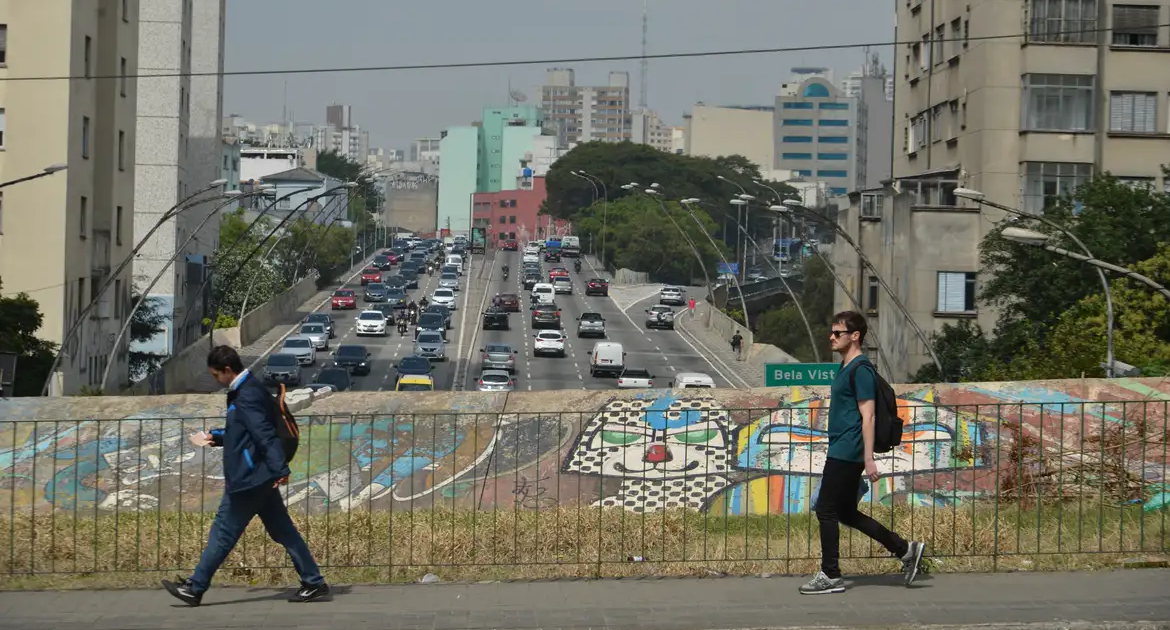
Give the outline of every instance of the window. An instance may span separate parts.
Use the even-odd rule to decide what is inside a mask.
[[[120,60],[120,97],[126,97],[127,93],[127,81],[128,67],[126,58],[122,57]]]
[[[508,218],[509,220],[509,224],[515,224],[516,222],[516,216],[512,215],[511,214]]]
[[[129,5],[128,7],[129,0],[121,0],[121,17],[123,22],[128,23],[129,21]]]
[[[933,51],[930,34],[923,36],[921,46],[922,53],[920,59],[920,70],[924,71],[928,70],[931,64],[931,56]]]
[[[1097,35],[1097,0],[1030,0],[1029,41],[1035,43],[1095,43]]]
[[[1028,212],[1039,213],[1060,197],[1071,194],[1080,186],[1088,182],[1092,175],[1092,164],[1083,163],[1026,162],[1024,166],[1024,210]]]
[[[820,143],[833,144],[848,144],[849,138],[845,136],[820,136],[818,139]]]
[[[824,177],[841,178],[848,177],[848,172],[844,170],[817,170],[817,177]]]
[[[115,216],[115,242],[117,246],[121,246],[122,244],[123,206],[117,206]]]
[[[5,146],[4,141],[4,137],[6,129],[6,113],[4,109],[0,107],[0,148],[3,148]]]
[[[79,224],[79,232],[80,238],[84,239],[87,238],[88,208],[88,198],[83,195],[80,199]]]
[[[874,312],[878,310],[879,289],[880,287],[877,276],[869,276],[867,288],[866,307],[867,311]]]
[[[950,57],[955,57],[960,54],[964,45],[962,18],[956,18],[951,23]]]
[[[124,160],[125,152],[125,132],[120,130],[119,129],[118,136],[117,154],[118,168],[121,171],[125,171],[125,166]]]
[[[869,218],[880,218],[885,195],[881,193],[863,193],[861,196],[861,216]]]
[[[84,41],[83,63],[84,65],[84,77],[88,79],[91,78],[91,67],[92,45],[92,38],[89,36],[85,36]]]
[[[786,143],[812,143],[812,136],[783,136],[782,141]]]
[[[849,110],[849,103],[840,103],[834,102],[832,103],[820,103],[819,108],[823,110]]]
[[[911,196],[911,206],[940,207],[957,207],[957,199],[953,193],[958,186],[957,180],[937,179],[907,179],[899,181],[902,191]]]
[[[782,123],[783,126],[812,126],[814,122],[810,119],[784,119]]]
[[[1157,94],[1153,93],[1129,92],[1112,92],[1110,100],[1110,131],[1137,133],[1155,133],[1157,129],[1156,124]]]
[[[850,124],[848,120],[827,119],[823,119],[819,121],[819,125],[829,127],[846,127]]]
[[[938,295],[936,311],[940,313],[969,313],[975,311],[975,292],[976,274],[972,272],[940,272],[938,274]]]
[[[501,199],[498,206],[502,208],[507,207],[507,200],[503,199]]]
[[[1114,5],[1112,18],[1112,44],[1118,46],[1136,46],[1153,47],[1158,45],[1159,11],[1159,6],[1119,5]]]
[[[937,26],[934,32],[933,48],[932,53],[932,61],[936,64],[943,63],[946,59],[945,49],[946,41],[946,25],[942,24]]]
[[[0,24],[0,64],[6,64],[7,33],[7,24]]]
[[[1093,92],[1095,77],[1090,75],[1028,74],[1024,76],[1023,116],[1022,127],[1026,130],[1039,131],[1088,131],[1092,129],[1093,119]]]
[[[829,187],[829,193],[834,196],[844,196],[848,194],[848,190],[843,187]]]
[[[506,216],[501,215],[499,218],[499,223],[502,224],[506,224]]]
[[[808,160],[812,159],[812,153],[782,153],[782,159],[789,160]]]
[[[121,319],[122,303],[120,299],[121,293],[121,279],[116,279],[114,286],[114,317],[119,320]]]
[[[832,160],[830,161],[847,160],[848,158],[848,153],[818,153],[817,159],[822,160]]]
[[[921,46],[916,43],[911,45],[911,52],[908,56],[908,62],[911,61],[921,67],[922,63],[921,64],[922,51]]]
[[[957,137],[961,125],[960,116],[960,104],[958,100],[953,100],[948,103],[949,115],[946,137],[949,141]]]
[[[814,109],[814,104],[810,102],[784,102],[783,105],[783,109]]]
[[[927,129],[927,118],[925,113],[916,116],[909,121],[908,153],[912,153],[924,147],[928,144]]]
[[[81,154],[83,158],[88,159],[89,155],[89,139],[90,121],[89,117],[83,117],[82,125],[81,150]]]
[[[931,110],[930,133],[932,142],[939,142],[942,138],[942,105],[936,105]]]
[[[1147,189],[1152,190],[1155,184],[1155,181],[1153,177],[1117,177],[1118,182],[1131,188],[1137,190]]]

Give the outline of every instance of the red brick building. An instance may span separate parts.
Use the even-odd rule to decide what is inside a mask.
[[[514,239],[522,243],[531,240],[542,240],[550,235],[564,235],[569,233],[569,223],[546,216],[540,216],[539,211],[546,198],[545,177],[533,177],[531,189],[506,190],[492,193],[475,193],[473,197],[473,227],[486,227],[490,246],[497,246],[499,241]]]

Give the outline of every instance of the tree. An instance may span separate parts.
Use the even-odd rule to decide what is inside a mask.
[[[58,348],[56,344],[37,338],[34,333],[42,327],[43,315],[39,309],[39,303],[26,293],[19,293],[14,296],[0,298],[0,352],[17,354],[17,370],[13,384],[13,391],[5,394],[16,396],[39,396],[48,376]]]
[[[818,255],[805,261],[803,290],[796,298],[804,310],[822,361],[830,360],[832,351],[828,339],[833,313],[834,282],[831,269],[826,261]],[[780,308],[768,310],[758,316],[755,321],[756,341],[777,346],[801,361],[812,362],[816,358],[804,321],[795,305],[789,303]]]
[[[139,300],[143,300],[134,313],[130,324],[129,333],[132,343],[142,344],[151,341],[158,335],[166,332],[166,316],[160,311],[161,300],[157,298],[134,295],[131,302],[137,304]],[[153,371],[165,360],[166,355],[131,349],[129,353],[129,374],[132,381],[140,380]]]
[[[344,182],[355,182],[359,185],[353,198],[362,200],[361,204],[351,204],[349,220],[355,223],[355,227],[361,226],[360,232],[365,232],[367,227],[372,230],[372,224],[369,220],[369,213],[378,211],[383,205],[383,196],[380,188],[372,175],[364,173],[362,165],[346,156],[335,151],[318,154],[316,171]]]
[[[251,258],[234,279],[230,277],[248,258],[271,229],[266,219],[260,219],[260,225],[245,234],[248,226],[241,209],[223,216],[220,226],[220,243],[213,257],[212,266],[215,276],[212,285],[211,312],[238,318],[250,285],[253,289],[248,299],[249,309],[269,301],[286,288],[282,283],[276,268],[269,260],[260,260],[264,251]],[[270,240],[263,248],[272,246]]]
[[[290,286],[306,275],[310,269],[326,270],[347,262],[353,245],[353,230],[336,225],[324,225],[305,220],[299,220],[289,226],[287,234],[276,246],[271,259],[283,286]]]

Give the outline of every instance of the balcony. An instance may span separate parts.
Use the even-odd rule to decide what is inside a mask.
[[[90,252],[91,272],[95,275],[108,275],[111,270],[111,231],[107,229],[95,229],[92,233]]]

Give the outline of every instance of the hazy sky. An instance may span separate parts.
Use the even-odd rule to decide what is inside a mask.
[[[231,0],[228,4],[225,69],[232,71],[393,65],[508,60],[531,60],[640,54],[642,2],[638,0],[493,0]],[[229,77],[225,83],[225,114],[239,114],[258,123],[281,120],[286,81],[288,107],[295,121],[323,124],[326,104],[352,104],[356,122],[371,132],[371,145],[405,149],[412,138],[435,136],[443,129],[477,120],[482,106],[506,104],[509,84],[531,95],[549,64],[497,68]],[[763,48],[889,41],[893,39],[893,5],[886,0],[650,0],[649,54],[694,51]],[[859,49],[650,61],[649,104],[670,124],[681,124],[683,115],[697,100],[712,104],[770,104],[778,86],[789,78],[791,66],[822,66],[834,68],[837,80],[862,66],[865,54]],[[604,84],[610,70],[629,70],[633,100],[637,103],[639,61],[572,64],[578,85]],[[883,62],[891,66],[890,50],[879,49]]]

